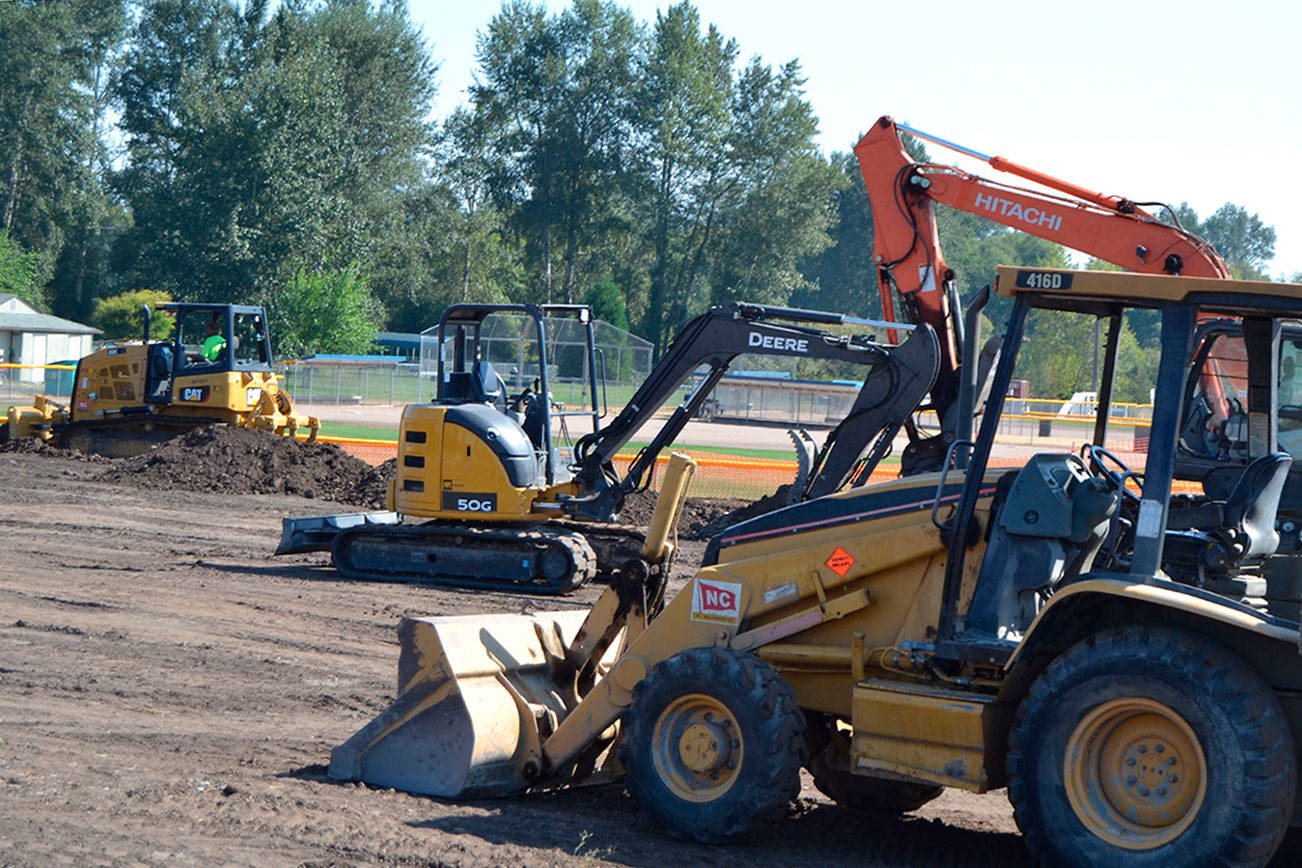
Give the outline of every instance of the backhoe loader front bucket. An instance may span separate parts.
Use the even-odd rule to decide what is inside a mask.
[[[562,664],[554,652],[571,644],[587,613],[579,610],[517,615],[479,615],[404,619],[399,626],[400,654],[397,700],[345,743],[332,750],[328,776],[337,780],[361,780],[370,784],[448,798],[465,798],[507,795],[527,788],[537,771],[525,767],[531,740],[536,748],[539,732],[577,702],[556,680],[555,669]]]
[[[574,750],[548,756],[545,746],[590,692],[597,688],[623,650],[629,631],[641,632],[656,612],[674,550],[671,540],[695,464],[686,456],[673,454],[642,551],[589,609],[521,614],[493,614],[403,619],[398,628],[400,652],[396,701],[330,754],[329,777],[447,798],[506,796],[531,788],[552,787],[611,779],[604,762],[613,736],[609,721],[582,735]]]

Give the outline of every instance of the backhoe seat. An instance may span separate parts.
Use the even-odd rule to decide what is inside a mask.
[[[1222,506],[1219,526],[1187,531],[1167,531],[1164,541],[1163,569],[1175,579],[1200,583],[1203,578],[1223,576],[1240,567],[1258,564],[1275,552],[1279,544],[1279,535],[1275,527],[1277,511],[1292,460],[1289,454],[1281,452],[1258,457],[1246,467]]]
[[[1089,571],[1118,507],[1119,495],[1107,480],[1093,477],[1077,455],[1047,453],[1034,456],[1009,482],[1005,475],[996,494],[997,510],[991,513],[987,550],[964,622],[968,638],[1018,640],[1034,618],[1044,597],[1062,583]]]
[[[1244,546],[1242,559],[1261,560],[1276,552],[1279,542],[1279,536],[1275,526],[1278,508],[1286,478],[1292,463],[1292,458],[1288,453],[1280,452],[1260,457],[1249,464],[1226,500],[1224,512],[1225,525],[1233,530]]]

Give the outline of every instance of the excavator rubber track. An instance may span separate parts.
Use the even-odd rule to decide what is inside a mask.
[[[331,549],[334,566],[344,577],[361,580],[413,582],[477,589],[552,595],[571,592],[595,577],[598,562],[591,546],[580,532],[540,529],[536,526],[506,525],[487,527],[436,521],[422,524],[348,529],[334,537]]]
[[[580,535],[587,541],[595,556],[594,580],[599,583],[608,583],[615,572],[627,564],[630,559],[638,558],[646,536],[645,528],[632,525],[585,522],[562,519],[550,519],[545,526],[553,531],[564,531]]]

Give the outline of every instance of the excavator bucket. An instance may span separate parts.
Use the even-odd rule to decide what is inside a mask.
[[[563,770],[541,768],[542,743],[581,701],[580,684],[591,688],[616,660],[624,643],[628,593],[611,586],[589,610],[403,619],[398,628],[400,652],[396,701],[331,753],[328,777],[447,798],[501,797],[527,789],[601,780],[596,755]],[[671,459],[642,552],[647,569],[666,571],[674,548],[669,543],[695,464],[677,453]],[[644,624],[644,612],[633,615]]]
[[[587,612],[579,610],[518,615],[482,615],[403,619],[398,629],[401,650],[397,701],[332,752],[328,776],[338,780],[363,780],[370,784],[448,798],[466,798],[507,795],[527,788],[531,775],[524,758],[531,739],[537,740],[540,722],[564,714],[566,703],[574,704],[552,677],[557,660],[550,649],[570,645]]]

